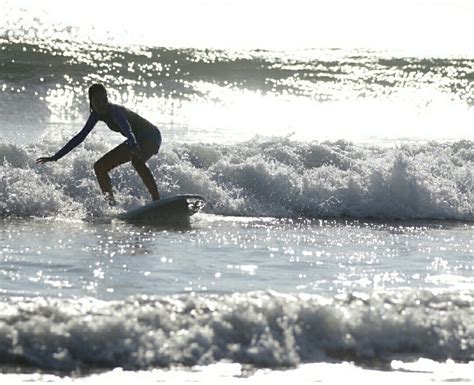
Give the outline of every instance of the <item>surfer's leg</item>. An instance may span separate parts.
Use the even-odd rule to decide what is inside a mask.
[[[154,154],[158,151],[153,144],[148,142],[139,143],[141,156],[140,158],[132,158],[132,164],[135,169],[143,181],[145,185],[150,193],[153,201],[160,200],[160,195],[157,188],[156,182],[150,170],[145,162]]]
[[[111,181],[108,172],[114,168],[131,160],[131,154],[128,146],[126,143],[122,143],[107,153],[97,161],[95,162],[94,167],[95,172],[97,177],[100,188],[102,192],[108,199],[110,204],[114,206],[115,201],[113,193]]]

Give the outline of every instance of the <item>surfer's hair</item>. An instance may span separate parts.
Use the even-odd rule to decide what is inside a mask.
[[[89,97],[89,102],[93,96],[103,96],[108,99],[108,96],[107,91],[104,85],[99,83],[96,83],[89,87],[88,91]],[[90,103],[90,110],[92,113],[93,109],[91,102]]]

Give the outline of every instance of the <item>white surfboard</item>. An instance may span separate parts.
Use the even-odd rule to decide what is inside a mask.
[[[205,203],[204,197],[194,194],[184,194],[164,198],[134,209],[118,214],[116,218],[129,222],[152,223],[171,223],[180,222],[184,220],[189,220],[190,217],[201,209]]]

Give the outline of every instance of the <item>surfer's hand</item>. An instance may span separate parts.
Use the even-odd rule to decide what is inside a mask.
[[[44,163],[56,161],[57,160],[53,157],[41,157],[37,159],[36,160],[36,164],[44,164]]]

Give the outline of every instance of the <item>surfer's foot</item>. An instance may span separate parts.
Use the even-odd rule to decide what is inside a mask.
[[[152,201],[156,201],[160,200],[160,195],[158,195],[160,194],[156,195],[152,197]]]
[[[112,207],[116,206],[116,202],[114,196],[110,194],[106,194],[106,199],[110,207]]]

